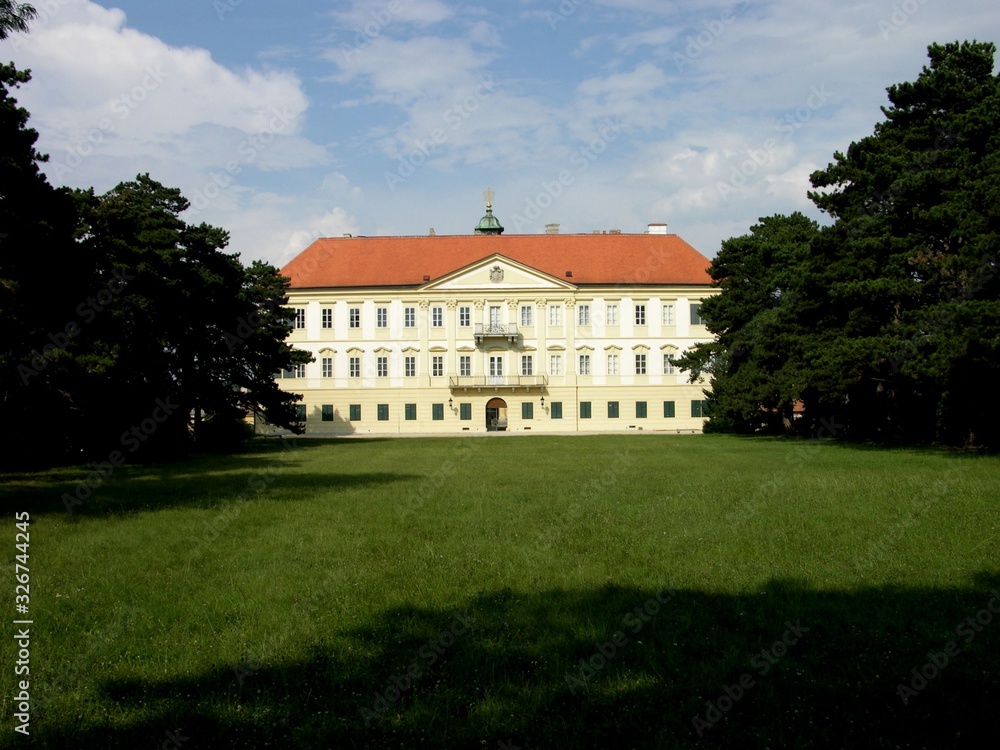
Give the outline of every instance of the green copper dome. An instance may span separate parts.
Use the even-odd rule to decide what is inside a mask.
[[[482,217],[478,225],[473,232],[477,235],[498,235],[503,233],[504,229],[497,218],[493,216],[491,204],[487,204],[486,215]]]

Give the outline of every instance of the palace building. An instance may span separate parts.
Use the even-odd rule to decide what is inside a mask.
[[[711,293],[708,259],[661,224],[650,224],[646,233],[559,234],[558,225],[548,225],[545,235],[505,235],[487,194],[486,214],[470,235],[320,238],[281,269],[291,279],[288,305],[294,313],[290,345],[311,352],[314,362],[279,374],[282,388],[304,395],[300,411],[310,435],[488,432],[598,432],[630,430],[700,432],[703,425],[703,384],[692,384],[672,363],[687,348],[710,337],[698,314],[701,301]]]

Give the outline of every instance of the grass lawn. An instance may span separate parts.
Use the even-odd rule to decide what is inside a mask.
[[[540,748],[972,747],[988,730],[995,741],[1000,691],[1000,458],[926,450],[883,450],[827,443],[706,436],[603,436],[257,442],[245,454],[119,469],[69,514],[62,500],[87,473],[80,468],[0,476],[7,526],[6,559],[15,567],[15,511],[30,511],[31,746],[57,748]],[[2,650],[3,746],[27,746],[13,730],[14,646],[9,635]]]

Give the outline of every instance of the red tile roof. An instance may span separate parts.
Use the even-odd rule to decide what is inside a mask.
[[[421,286],[426,275],[432,281],[485,258],[498,254],[575,285],[652,284],[709,284],[708,259],[676,235],[634,234],[536,234],[532,235],[468,235],[446,236],[323,238],[317,240],[286,265],[280,272],[291,279],[291,288]]]

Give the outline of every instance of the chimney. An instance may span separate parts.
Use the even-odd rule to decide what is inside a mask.
[[[545,233],[548,235],[555,235],[559,233],[560,224],[556,223],[545,224]]]
[[[436,233],[434,228],[432,226],[429,231],[429,235],[427,236],[436,236]]]
[[[667,223],[649,223],[648,226],[647,234],[654,235],[667,235]]]

